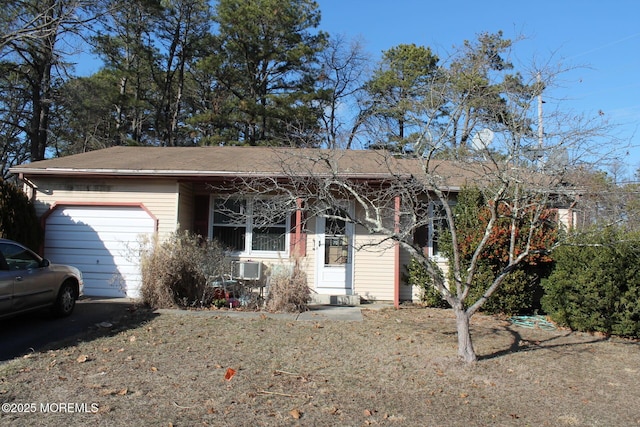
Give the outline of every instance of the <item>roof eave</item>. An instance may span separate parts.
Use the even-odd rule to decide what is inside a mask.
[[[230,178],[254,178],[258,177],[275,178],[287,178],[293,176],[286,174],[273,172],[257,171],[246,172],[230,171],[211,171],[189,170],[138,170],[106,169],[46,168],[47,169],[35,168],[11,168],[9,172],[23,176],[29,176],[82,177],[116,177],[123,178],[138,177],[197,178],[209,177]],[[336,176],[347,178],[367,179],[378,180],[391,178],[389,174],[379,173],[347,173],[338,173]],[[332,174],[326,174],[318,173],[313,176],[322,177],[335,176]]]

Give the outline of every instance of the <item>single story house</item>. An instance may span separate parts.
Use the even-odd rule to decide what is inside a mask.
[[[251,219],[229,221],[228,212],[243,212],[248,218],[256,208],[254,201],[221,197],[225,183],[259,177],[286,180],[291,170],[312,172],[326,169],[322,162],[332,162],[332,172],[348,178],[371,182],[383,181],[397,165],[389,165],[390,161],[402,161],[374,150],[364,151],[347,150],[330,159],[326,150],[223,146],[217,147],[116,147],[21,165],[10,170],[18,175],[34,202],[45,231],[43,255],[52,261],[77,266],[84,274],[86,295],[138,297],[140,285],[139,257],[135,254],[142,235],[158,234],[160,238],[178,230],[188,230],[210,238],[217,238],[233,249],[230,255],[241,261],[251,260],[263,266],[262,273],[279,264],[287,264],[295,256],[300,256],[311,288],[318,294],[355,297],[368,300],[391,301],[417,300],[418,290],[401,284],[403,268],[409,261],[409,255],[397,245],[386,240],[384,236],[372,234],[348,223],[337,223],[329,217],[308,218],[302,228],[299,214],[286,215],[276,223],[257,228]],[[450,174],[457,177],[447,184],[454,193],[468,179],[463,175]]]

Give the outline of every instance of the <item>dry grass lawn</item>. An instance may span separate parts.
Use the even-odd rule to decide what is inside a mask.
[[[213,312],[208,316],[156,315],[141,308],[107,332],[97,330],[80,341],[0,365],[0,401],[4,404],[0,424],[16,426],[143,426],[606,426],[640,426],[640,343],[634,341],[558,331],[520,328],[493,317],[477,315],[472,322],[474,342],[481,360],[469,366],[457,362],[454,318],[448,310],[409,308],[399,310],[364,310],[364,322],[307,322],[270,319],[263,316],[252,319],[231,319]]]

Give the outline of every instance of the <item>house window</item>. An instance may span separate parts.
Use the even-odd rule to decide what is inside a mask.
[[[289,219],[287,212],[282,212],[270,204],[268,199],[232,199],[213,199],[212,237],[218,240],[230,251],[247,255],[252,253],[263,254],[287,252],[287,246]]]
[[[448,228],[448,222],[445,209],[441,203],[432,203],[430,207],[430,222],[429,245],[431,248],[431,256],[443,258],[444,255],[440,246],[440,242],[443,234]]]
[[[245,248],[247,227],[246,217],[246,200],[226,199],[222,200],[214,199],[213,222],[213,238],[218,240],[225,248],[235,252],[244,252]]]
[[[437,202],[430,202],[427,211],[428,215],[425,213],[426,218],[413,230],[413,241],[414,245],[422,249],[424,255],[429,257],[444,258],[445,256],[442,252],[441,243],[441,239],[444,233],[448,232],[448,221],[446,216],[446,212],[442,204]]]
[[[286,232],[288,228],[288,215],[268,200],[270,199],[255,199],[251,205],[251,220],[252,226],[250,232],[251,247],[252,251],[261,251],[284,252],[286,248]]]
[[[346,229],[347,225],[346,221],[342,219],[327,217],[325,224],[325,262],[324,260],[325,265],[342,265],[349,262],[349,240]]]
[[[413,238],[413,242],[417,247],[421,248],[424,255],[429,257],[429,225],[420,225],[414,229]]]

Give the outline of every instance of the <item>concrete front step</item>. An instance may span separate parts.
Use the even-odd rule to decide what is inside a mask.
[[[311,298],[310,304],[329,305],[360,306],[360,299],[359,295],[329,295],[312,293]]]

